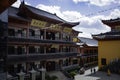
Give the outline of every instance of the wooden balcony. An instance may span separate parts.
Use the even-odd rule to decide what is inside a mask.
[[[35,54],[37,53],[32,54],[28,54],[16,55],[8,55],[7,59],[10,63],[19,62],[24,62],[37,61],[50,59],[54,59],[63,58],[72,57],[76,57],[77,55],[78,54],[73,52],[71,53],[53,53],[39,54]]]
[[[76,43],[71,41],[57,40],[47,40],[36,38],[31,38],[17,37],[8,37],[8,42],[21,42],[25,43],[23,42],[28,43],[50,43],[63,44],[69,44],[76,45]]]

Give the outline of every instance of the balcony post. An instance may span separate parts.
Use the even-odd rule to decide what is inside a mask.
[[[46,29],[44,29],[44,40],[46,40]]]
[[[17,46],[15,46],[15,54],[17,54]]]
[[[30,46],[26,45],[26,53],[28,56],[29,52],[29,47]]]
[[[46,47],[44,47],[44,54],[46,54]]]
[[[59,60],[56,60],[55,63],[55,69],[58,70],[60,69]]]
[[[61,30],[60,35],[60,40],[62,40],[63,35]]]
[[[71,57],[70,61],[70,65],[74,64],[73,63],[73,59]]]
[[[33,70],[29,71],[31,75],[30,78],[31,76],[31,80],[36,80],[36,78],[37,70],[36,72],[33,68],[31,69]]]
[[[26,30],[26,38],[29,38],[29,31],[30,23],[28,23],[28,26]]]
[[[46,69],[42,67],[40,70],[41,71],[42,79],[43,80],[45,80],[45,77]]]
[[[23,73],[21,69],[20,73],[16,74],[19,76],[19,80],[24,80],[25,75],[24,71]]]
[[[17,73],[17,64],[14,64],[14,73]]]
[[[80,64],[80,58],[78,58],[78,64]]]

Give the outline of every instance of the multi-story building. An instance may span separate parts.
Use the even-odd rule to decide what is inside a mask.
[[[79,32],[76,31],[71,28],[79,24],[79,22],[74,23],[68,22],[60,18],[55,14],[52,14],[47,12],[25,4],[22,2],[19,8],[11,7],[7,10],[9,10],[8,33],[8,43],[7,66],[8,72],[11,74],[20,72],[20,70],[24,70],[22,71],[27,72],[33,68],[39,68],[44,67],[48,71],[54,70],[58,70],[64,67],[73,65],[78,64],[74,58],[75,56],[76,58],[78,53],[77,50],[78,46],[76,44],[73,40],[76,38]]]
[[[110,32],[102,33],[97,35],[93,35],[93,38],[97,40],[98,40],[98,64],[99,68],[103,67],[103,66],[107,65],[113,61],[119,59],[120,57],[120,18],[116,18],[118,19],[104,20],[101,21],[106,25],[110,26],[111,27],[111,31]]]
[[[83,37],[79,37],[80,43],[79,42],[80,48],[79,46],[79,51],[80,55],[79,53],[80,59],[80,64],[79,62],[80,66],[82,66],[86,68],[90,68],[96,66],[97,66],[98,62],[98,42],[96,40],[88,38]]]

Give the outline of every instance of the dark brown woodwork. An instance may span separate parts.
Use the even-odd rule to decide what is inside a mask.
[[[18,0],[0,0],[0,13],[1,13],[9,7],[16,1]]]

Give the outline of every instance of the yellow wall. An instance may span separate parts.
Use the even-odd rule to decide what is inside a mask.
[[[106,62],[107,64],[112,60],[116,58],[120,58],[120,40],[113,40],[109,41],[98,41],[98,64],[99,68],[102,67],[101,62],[101,58],[106,58]]]

